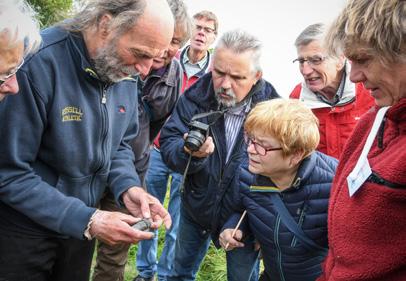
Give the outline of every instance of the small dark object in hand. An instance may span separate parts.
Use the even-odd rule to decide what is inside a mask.
[[[134,229],[142,231],[150,231],[151,223],[152,222],[148,219],[143,219],[133,225],[132,226]]]

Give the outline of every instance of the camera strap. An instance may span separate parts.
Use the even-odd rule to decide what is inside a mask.
[[[228,109],[228,108],[221,110],[213,111],[197,114],[192,117],[191,121],[195,121],[195,120],[207,117],[214,116],[214,118],[212,122],[208,124],[210,126],[214,124]]]

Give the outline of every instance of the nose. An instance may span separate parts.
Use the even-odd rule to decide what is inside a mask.
[[[247,152],[251,154],[255,154],[257,153],[253,142],[251,140],[247,146]]]
[[[353,62],[351,65],[350,78],[351,81],[355,83],[359,82],[363,82],[366,80],[366,76],[365,75],[361,69],[358,64]]]
[[[225,75],[223,78],[222,82],[221,83],[221,87],[225,89],[230,89],[231,87],[231,81],[229,77],[227,76],[229,75]]]
[[[18,82],[16,76],[17,75],[14,75],[8,79],[0,86],[0,93],[5,94],[17,94],[19,90]]]
[[[147,58],[149,59],[145,59],[140,62],[139,62],[134,66],[137,72],[138,72],[143,76],[144,76],[148,75],[152,66],[153,62],[153,58]]]
[[[304,77],[305,76],[306,76],[312,73],[313,72],[313,68],[311,67],[307,61],[306,61],[301,65],[300,66],[300,71]]]

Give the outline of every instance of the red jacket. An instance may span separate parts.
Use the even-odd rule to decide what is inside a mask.
[[[335,106],[328,106],[326,103],[318,102],[326,107],[316,108],[314,103],[310,108],[319,120],[320,142],[317,149],[322,152],[338,159],[343,151],[343,148],[352,131],[360,117],[374,105],[374,101],[368,90],[366,90],[360,82],[355,85],[355,100],[343,104],[339,104]],[[300,99],[306,103],[306,97],[301,96],[302,90],[302,85],[300,84],[294,88],[289,98]]]
[[[330,198],[328,214],[328,236],[330,249],[324,265],[324,273],[317,281],[406,281],[406,98],[403,99],[387,111],[384,126],[380,130],[368,154],[368,159],[372,170],[378,177],[367,180],[353,196],[349,197],[347,177],[354,167],[360,155],[376,115],[377,108],[372,109],[362,117],[344,149],[335,177]]]

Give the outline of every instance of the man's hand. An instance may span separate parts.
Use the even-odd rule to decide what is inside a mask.
[[[214,152],[215,145],[211,136],[208,136],[205,141],[199,149],[198,151],[192,152],[186,147],[184,147],[185,152],[189,154],[192,154],[192,156],[200,158],[204,158],[208,156]],[[184,134],[184,139],[186,139],[188,134],[186,134],[188,133]]]
[[[226,251],[232,250],[239,247],[244,247],[244,244],[240,242],[243,236],[243,232],[240,230],[230,229],[225,229],[220,235],[219,237],[219,241],[222,248]],[[233,235],[234,232],[234,237]]]
[[[98,210],[93,216],[91,225],[89,231],[92,237],[94,237],[110,245],[114,245],[120,243],[138,243],[140,240],[151,239],[153,238],[154,234],[150,232],[141,231],[133,229],[131,225],[141,220],[132,216],[118,212],[114,212],[104,211]]]
[[[164,207],[159,201],[159,200],[148,193],[143,189],[139,187],[130,187],[127,191],[123,193],[122,198],[125,205],[127,209],[132,215],[136,217],[149,219],[152,221],[151,228],[157,229],[163,222],[167,230],[169,229],[172,223],[170,215]]]

